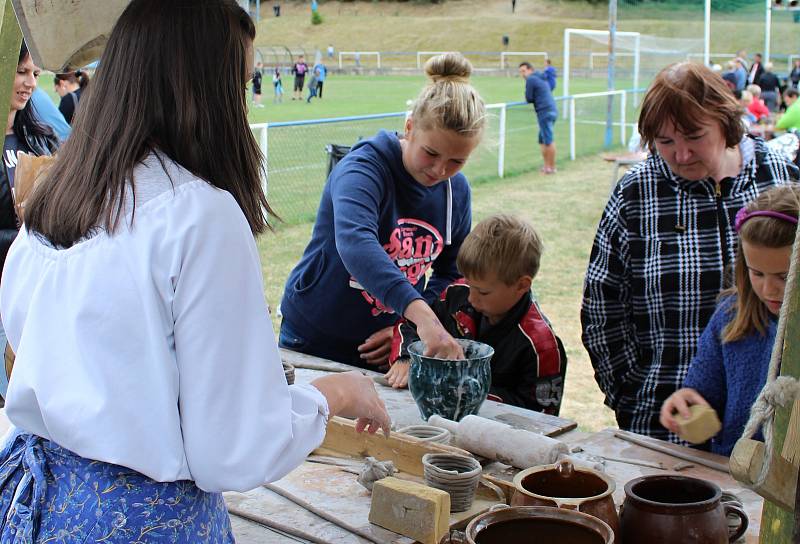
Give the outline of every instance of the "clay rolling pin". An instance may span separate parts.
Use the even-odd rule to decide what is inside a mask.
[[[566,444],[546,436],[528,431],[513,428],[508,425],[470,414],[457,422],[434,415],[427,420],[430,425],[445,428],[455,435],[456,445],[475,454],[523,469],[539,465],[555,463],[560,455],[570,453]]]

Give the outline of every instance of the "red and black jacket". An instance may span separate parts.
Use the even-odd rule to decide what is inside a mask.
[[[431,307],[448,332],[455,337],[476,340],[492,346],[495,352],[491,362],[492,370],[492,382],[490,392],[494,400],[553,415],[558,415],[562,398],[567,359],[564,347],[530,293],[526,293],[499,323],[494,326],[468,302],[469,286],[462,283],[457,283],[449,286]],[[409,356],[407,349],[410,344],[419,339],[414,324],[402,320],[395,328],[390,363]]]

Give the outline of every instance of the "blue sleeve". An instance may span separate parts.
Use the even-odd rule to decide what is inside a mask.
[[[350,160],[344,168],[338,168],[331,181],[331,195],[333,205],[335,240],[337,250],[347,271],[370,293],[400,316],[404,314],[406,308],[413,300],[422,298],[390,258],[378,239],[379,210],[387,187],[383,180],[388,177],[388,173],[382,172],[378,166],[357,160]]]
[[[31,98],[38,118],[47,125],[51,127],[62,142],[68,138],[71,132],[71,127],[66,121],[64,117],[48,95],[42,89],[38,88],[34,90]]]
[[[535,92],[534,88],[535,84],[532,77],[528,77],[526,80],[525,96],[527,103],[534,103]]]
[[[465,189],[465,196],[463,201],[454,205],[454,220],[451,245],[444,248],[442,252],[432,265],[432,274],[426,288],[423,296],[428,303],[433,303],[447,287],[461,276],[457,268],[456,259],[462,243],[471,230],[471,193],[468,185],[464,179]],[[456,211],[461,211],[456,219]]]
[[[718,307],[709,323],[699,339],[697,351],[690,364],[688,372],[683,383],[683,387],[693,388],[720,414],[724,411],[727,395],[726,373],[724,367],[721,334],[727,322],[731,305],[730,300],[724,300]]]

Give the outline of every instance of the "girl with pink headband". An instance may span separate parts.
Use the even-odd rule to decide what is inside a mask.
[[[722,293],[718,307],[700,339],[697,352],[689,367],[683,386],[665,401],[660,411],[660,423],[675,433],[678,429],[678,417],[689,417],[689,406],[696,404],[708,405],[715,409],[722,423],[722,429],[711,441],[711,452],[729,456],[736,441],[741,436],[752,405],[765,382],[776,331],[777,320],[784,296],[785,281],[789,270],[792,247],[795,238],[800,208],[800,184],[791,184],[767,190],[736,214],[735,225],[739,238],[734,270],[735,286]]]

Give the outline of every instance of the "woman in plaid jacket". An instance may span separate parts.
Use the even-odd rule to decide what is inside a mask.
[[[733,219],[740,208],[769,187],[798,179],[798,169],[781,154],[768,148],[762,140],[746,136],[740,120],[741,108],[721,78],[703,65],[685,62],[671,65],[657,75],[643,102],[638,129],[651,154],[647,159],[626,173],[614,189],[600,221],[587,270],[581,314],[583,342],[590,356],[598,383],[621,428],[662,439],[676,439],[658,423],[660,406],[682,383],[700,337],[714,311],[719,293],[731,284],[729,270],[737,246]]]

